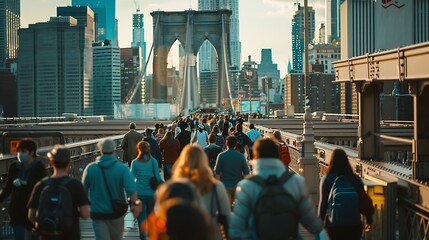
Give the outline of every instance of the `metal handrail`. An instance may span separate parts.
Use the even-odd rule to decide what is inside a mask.
[[[413,139],[402,138],[388,135],[378,133],[374,132],[371,132],[371,134],[375,136],[380,138],[381,139],[394,141],[409,144],[413,144]]]

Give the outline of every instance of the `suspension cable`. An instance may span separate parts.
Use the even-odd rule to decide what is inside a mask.
[[[223,51],[223,55],[224,69],[226,77],[229,99],[231,107],[233,107],[232,97],[231,90],[229,75],[229,71],[227,61],[226,46],[225,25],[224,14],[222,14],[222,39],[223,45],[222,43]],[[222,83],[223,85],[223,82]],[[235,111],[235,108],[234,109]]]
[[[139,71],[139,74],[136,79],[133,83],[132,88],[130,88],[130,90],[124,100],[125,103],[130,104],[134,98],[143,79],[146,73],[147,68],[148,64],[149,61],[153,51],[155,41],[153,41],[151,47],[147,60],[145,63],[143,70]],[[159,14],[155,25],[155,32],[157,32],[159,21],[159,16],[160,18]]]

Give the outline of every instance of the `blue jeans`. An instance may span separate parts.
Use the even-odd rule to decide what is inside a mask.
[[[142,210],[138,217],[137,217],[139,229],[140,239],[142,240],[146,240],[147,238],[147,236],[143,229],[147,229],[148,228],[143,228],[143,225],[141,224],[147,224],[145,221],[148,217],[153,211],[155,202],[154,196],[143,196],[139,195],[139,199],[141,200],[142,204]]]
[[[166,181],[170,179],[171,178],[171,174],[172,164],[166,163],[164,163],[164,180]]]

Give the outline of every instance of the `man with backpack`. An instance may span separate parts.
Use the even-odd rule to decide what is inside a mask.
[[[194,133],[192,137],[192,138],[191,142],[194,143],[198,144],[201,148],[205,148],[208,144],[208,135],[207,130],[206,132],[203,124],[199,124],[197,129]]]
[[[207,155],[211,169],[214,170],[214,169],[218,155],[222,152],[222,148],[219,146],[215,144],[216,140],[216,135],[212,133],[209,136],[209,145],[204,148],[204,150]]]
[[[257,140],[253,147],[254,151],[253,172],[255,175],[243,180],[238,183],[237,187],[234,210],[231,217],[230,229],[230,239],[268,239],[272,240],[283,239],[299,239],[298,232],[298,224],[300,223],[311,233],[320,239],[329,239],[323,228],[322,222],[317,216],[313,201],[310,198],[304,178],[287,171],[282,163],[279,159],[279,153],[277,144],[269,138],[262,139]]]
[[[90,215],[89,210],[88,199],[81,182],[68,176],[68,172],[70,168],[70,151],[63,146],[57,145],[48,153],[48,157],[54,170],[53,175],[45,178],[37,183],[34,188],[28,204],[29,212],[29,220],[35,224],[37,232],[42,238],[70,239],[80,239],[79,215],[84,219],[88,219]]]
[[[244,133],[243,134],[243,130],[242,125],[238,124],[234,127],[236,128],[234,133],[233,133],[234,135],[237,139],[237,144],[240,144],[244,149],[247,155],[247,160],[253,159],[251,158],[254,157],[250,154],[250,150],[248,149],[252,148],[253,144],[252,140]]]

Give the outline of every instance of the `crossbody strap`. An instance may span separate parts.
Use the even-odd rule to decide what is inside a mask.
[[[153,176],[154,177],[156,178],[155,173],[155,166],[152,160],[152,158],[150,158],[149,161],[151,161],[152,166],[152,170]]]
[[[219,213],[219,215],[222,215],[222,211],[221,210],[219,201],[217,191],[216,184],[213,184],[213,193],[216,203],[217,209]]]
[[[102,173],[105,186],[108,192],[110,199],[113,200],[112,194],[107,184],[107,182],[106,178],[105,173],[102,167],[97,164],[97,165],[100,169]]]

